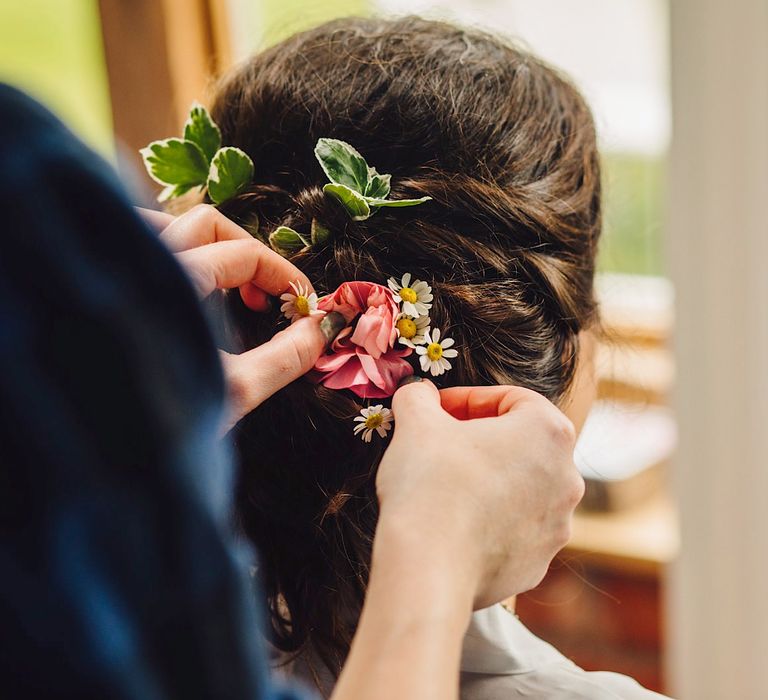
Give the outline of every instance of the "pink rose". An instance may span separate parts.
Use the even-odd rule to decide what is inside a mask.
[[[390,348],[394,346],[397,336],[395,324],[400,311],[392,291],[384,286],[368,282],[355,281],[342,284],[334,293],[324,297],[318,301],[318,309],[328,312],[336,311],[342,314],[348,323],[352,323],[357,316],[362,314],[357,323],[351,339],[353,343],[365,348],[369,355],[377,359]]]
[[[320,358],[315,365],[314,379],[331,389],[349,389],[362,398],[384,398],[393,395],[400,380],[413,373],[413,368],[404,358],[411,354],[411,348],[393,349],[397,334],[395,326],[399,312],[399,307],[391,290],[384,286],[368,282],[355,281],[344,283],[333,293],[318,300],[318,309],[328,312],[335,311],[341,313],[350,324],[357,320],[353,328],[344,329],[334,342],[330,353]]]

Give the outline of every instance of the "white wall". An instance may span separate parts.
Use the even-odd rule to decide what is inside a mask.
[[[374,7],[383,14],[414,14],[447,19],[484,28],[520,39],[536,53],[570,74],[585,94],[595,113],[602,146],[609,149],[657,154],[666,151],[669,135],[667,0],[377,0]]]

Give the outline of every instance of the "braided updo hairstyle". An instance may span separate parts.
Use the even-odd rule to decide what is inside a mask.
[[[411,17],[397,20],[342,19],[294,36],[241,64],[217,86],[212,111],[226,144],[242,148],[254,160],[256,176],[250,187],[221,208],[230,218],[267,234],[282,224],[307,233],[314,218],[332,232],[328,242],[290,257],[320,292],[333,291],[341,282],[359,279],[385,284],[388,277],[410,272],[434,287],[433,323],[456,340],[454,369],[435,380],[438,386],[513,383],[536,390],[559,404],[574,376],[579,334],[596,320],[593,279],[600,220],[600,178],[594,126],[588,107],[571,82],[530,54],[490,34]],[[349,392],[330,390],[299,379],[242,420],[235,432],[242,469],[238,492],[238,514],[243,529],[260,553],[259,574],[269,607],[273,642],[283,651],[313,650],[336,675],[346,657],[364,596],[377,513],[374,475],[387,441],[376,438],[368,445],[352,434],[353,418],[365,403]],[[367,221],[355,222],[321,190],[326,179],[312,152],[320,136],[349,141],[379,172],[392,174],[392,199],[431,196],[433,201],[409,209],[382,209]],[[254,315],[235,294],[228,298],[230,321],[243,349],[269,340],[282,323],[279,311]]]

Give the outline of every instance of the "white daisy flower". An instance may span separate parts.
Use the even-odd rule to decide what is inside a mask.
[[[376,431],[381,438],[386,437],[387,432],[392,429],[393,415],[391,410],[380,405],[375,405],[362,409],[359,416],[355,417],[354,420],[357,424],[354,429],[354,434],[356,435],[362,432],[362,439],[366,442],[371,442],[373,432]]]
[[[433,299],[432,288],[425,282],[416,279],[411,285],[412,273],[405,273],[402,278],[399,284],[395,278],[389,278],[388,283],[390,289],[398,296],[401,301],[402,305],[401,309],[403,314],[415,318],[427,315]]]
[[[450,338],[445,338],[440,342],[440,333],[439,329],[434,329],[425,333],[425,345],[416,346],[416,353],[420,356],[419,358],[421,369],[425,372],[429,371],[432,376],[442,375],[446,371],[451,369],[452,365],[447,358],[455,358],[458,354],[457,350],[450,347],[454,345],[454,340]]]
[[[290,285],[295,293],[285,293],[281,295],[280,300],[284,302],[280,309],[288,320],[293,321],[307,316],[321,315],[325,313],[317,308],[318,301],[318,297],[315,292],[309,293],[309,290],[299,283],[290,282]]]
[[[422,316],[415,318],[402,314],[396,323],[396,328],[398,335],[398,342],[411,348],[424,344],[425,340],[425,335],[430,331],[430,316]]]

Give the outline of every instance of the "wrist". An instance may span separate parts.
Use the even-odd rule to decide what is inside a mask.
[[[409,608],[415,608],[415,614],[432,617],[435,622],[453,620],[459,615],[464,625],[468,622],[481,577],[477,546],[467,536],[467,530],[455,524],[443,524],[434,519],[424,518],[413,519],[384,508],[380,514],[372,556],[372,584],[379,582],[400,599],[397,604]]]
[[[381,512],[373,548],[372,565],[366,599],[350,654],[333,695],[334,699],[410,697],[426,700],[458,698],[459,670],[463,638],[468,625],[477,588],[477,566],[465,565],[456,555],[459,537],[436,537],[425,524],[430,519],[410,518],[404,513],[395,518],[396,510],[387,506]]]

